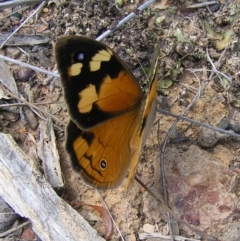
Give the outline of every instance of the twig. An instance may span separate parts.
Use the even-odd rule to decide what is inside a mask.
[[[55,77],[59,77],[59,74],[55,72],[48,71],[44,69],[36,67],[32,65],[25,63],[22,62],[8,57],[1,55],[0,54],[0,58],[4,59],[3,60],[11,62],[23,67],[30,68],[28,69],[33,69],[34,71],[43,73],[47,75],[50,75]]]
[[[3,9],[12,7],[17,6],[23,4],[32,4],[41,2],[44,0],[14,0],[12,1],[8,1],[1,3],[0,2],[0,7],[1,11]]]
[[[217,70],[217,69],[209,55],[208,50],[207,48],[206,50],[207,56],[207,60],[209,61],[212,66],[213,70],[216,71],[218,76],[221,81],[221,83],[225,90],[226,88],[226,86],[220,75],[224,76],[231,84],[232,82],[231,78],[228,77],[228,76],[221,72]]]
[[[8,14],[5,16],[1,18],[0,17],[0,21],[1,21],[7,18],[20,11],[23,11],[27,9],[28,7],[29,9],[29,6],[25,6],[23,7],[18,9],[14,11],[9,14]],[[7,3],[9,3],[8,1]]]
[[[45,1],[43,1],[32,14],[25,19],[25,21],[23,21],[21,25],[11,33],[8,37],[2,44],[0,47],[1,50],[5,44],[18,30],[28,21],[40,10],[38,9],[41,9],[44,4],[45,6]]]
[[[32,108],[33,108],[38,111],[51,118],[57,123],[60,125],[64,126],[65,124],[65,123],[61,121],[56,117],[48,112],[38,107],[34,104],[29,102],[24,99],[22,99],[16,95],[11,92],[1,85],[0,84],[0,89],[1,89],[7,94],[21,102]]]
[[[29,58],[31,56],[29,54],[20,47],[16,47]]]
[[[40,8],[39,8],[37,13],[36,11],[36,13],[35,21],[36,23],[39,18],[40,13],[46,4],[48,2],[44,1],[46,3],[42,4],[41,4]],[[47,25],[48,25],[48,24],[47,23]]]
[[[28,104],[22,103],[13,103],[11,104],[4,104],[0,105],[0,108],[7,108],[17,106],[25,106]],[[31,104],[38,105],[47,105],[55,103],[53,102],[44,102],[42,103],[33,103]],[[58,103],[59,105],[59,102]]]
[[[170,241],[175,241],[173,234],[171,222],[171,217],[168,211],[167,213],[167,217],[168,223],[167,223],[169,227]]]
[[[169,236],[163,235],[160,233],[156,232],[154,233],[142,233],[138,234],[139,238],[139,240],[145,240],[153,238],[159,238],[162,240],[166,241],[171,240],[171,237]],[[182,236],[175,235],[173,236],[174,240],[175,241],[201,241],[198,239],[187,238]],[[158,240],[160,239],[156,239]]]
[[[15,232],[17,230],[30,224],[30,222],[28,221],[26,222],[25,222],[19,225],[4,232],[0,233],[0,238],[4,237],[11,233]]]
[[[108,30],[101,35],[97,38],[96,39],[97,41],[101,41],[102,40],[117,30],[124,24],[133,18],[137,16],[133,11],[132,13],[131,13],[123,19],[120,21],[119,22],[113,29],[109,30]],[[142,11],[154,2],[157,0],[150,0],[148,1],[139,7],[138,10],[141,12]]]
[[[194,120],[186,117],[185,116],[177,115],[162,109],[157,109],[157,112],[161,113],[165,115],[171,116],[181,120],[189,122],[194,124],[200,126],[217,131],[221,133],[226,134],[233,137],[238,138],[240,139],[240,135],[232,131],[225,130],[211,125]]]
[[[195,94],[197,94],[195,93],[199,90],[197,88],[187,85],[189,84],[181,83],[177,83],[187,89],[189,91]]]
[[[211,2],[207,2],[195,4],[187,6],[186,8],[199,8],[211,5],[219,3],[216,1],[209,1]]]
[[[194,72],[200,72],[204,70],[208,72],[211,72],[213,74],[217,74],[218,76],[218,74],[223,76],[225,78],[231,83],[232,82],[231,77],[230,77],[223,73],[217,70],[211,70],[200,68],[198,69],[185,69],[193,73]]]

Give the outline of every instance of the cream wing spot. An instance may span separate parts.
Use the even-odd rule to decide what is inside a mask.
[[[68,75],[71,76],[76,76],[80,74],[81,72],[81,68],[82,70],[83,64],[81,63],[75,63],[77,64],[73,64],[69,67],[68,71]]]
[[[97,101],[98,100],[98,96],[97,94],[95,85],[90,84],[90,85],[79,93],[79,97],[80,99],[78,103],[78,109],[80,113],[86,113],[91,111],[93,103]]]
[[[99,61],[91,61],[90,64],[90,68],[91,72],[92,72],[96,71],[100,69],[100,66],[101,62]]]
[[[112,55],[112,51],[108,49],[109,50],[100,50],[97,54],[93,56],[91,61],[90,62],[90,71],[94,72],[95,71],[96,71],[100,69],[101,62],[104,61],[109,61]]]
[[[100,50],[96,55],[92,57],[92,61],[109,61],[111,57],[111,55],[112,55],[110,51],[104,50]]]

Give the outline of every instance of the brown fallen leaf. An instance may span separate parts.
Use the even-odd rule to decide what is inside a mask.
[[[44,24],[42,24],[38,27],[37,32],[37,33],[41,33],[49,28],[48,27],[48,26]]]
[[[85,206],[90,207],[94,209],[99,213],[104,225],[105,229],[105,233],[104,238],[107,240],[109,240],[111,237],[113,233],[113,223],[111,218],[108,212],[104,207],[97,205],[90,204],[84,203],[74,202],[71,204],[78,206]]]
[[[35,234],[32,229],[28,228],[24,230],[21,236],[21,239],[24,240],[32,240],[36,238]]]

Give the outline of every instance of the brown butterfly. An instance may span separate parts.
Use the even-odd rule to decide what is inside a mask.
[[[55,50],[58,69],[60,74],[66,101],[71,119],[66,129],[66,149],[70,157],[73,169],[88,183],[97,188],[102,189],[107,189],[119,186],[129,171],[127,187],[130,185],[131,181],[134,176],[140,153],[147,137],[155,116],[157,81],[157,67],[159,51],[156,47],[152,69],[152,76],[149,91],[144,95],[137,80],[116,53],[104,44],[89,38],[80,36],[69,36],[61,38],[57,43]]]

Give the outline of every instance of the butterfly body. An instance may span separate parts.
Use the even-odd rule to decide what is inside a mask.
[[[66,149],[69,154],[73,168],[88,183],[100,189],[106,189],[115,187],[119,185],[129,170],[129,175],[128,186],[134,175],[140,152],[145,141],[154,117],[156,102],[156,68],[157,56],[154,65],[154,79],[151,83],[149,92],[144,96],[138,82],[119,57],[109,48],[103,44],[89,38],[77,36],[69,36],[59,40],[56,45],[56,58],[59,71],[71,120],[68,125],[66,131],[67,135],[66,144]]]

